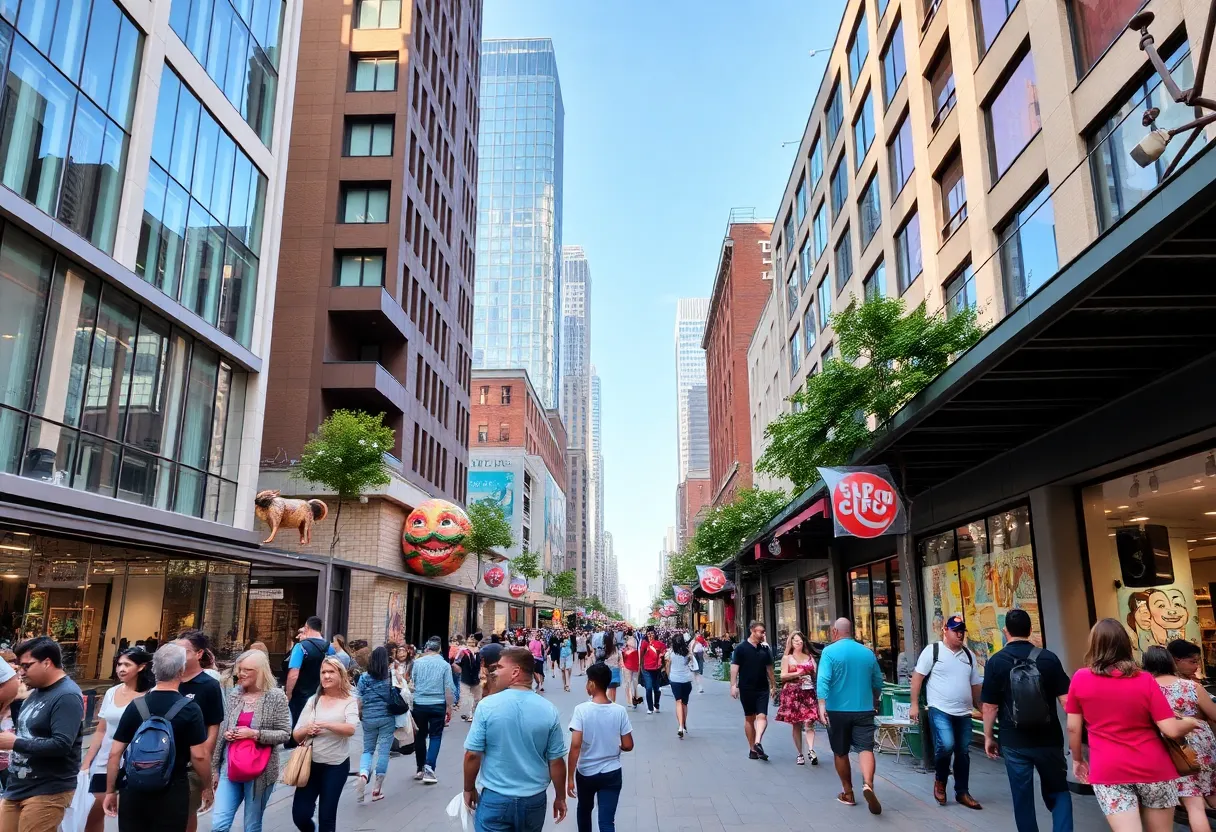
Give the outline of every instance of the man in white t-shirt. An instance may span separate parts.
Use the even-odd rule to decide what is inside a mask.
[[[598,662],[588,668],[586,690],[593,700],[578,704],[574,710],[569,727],[572,734],[568,766],[567,794],[578,801],[576,811],[578,832],[592,832],[592,812],[598,795],[600,832],[615,832],[615,815],[623,784],[620,753],[633,750],[632,727],[625,708],[610,701],[606,694],[611,680],[611,668]]]
[[[969,748],[972,731],[972,710],[980,700],[981,681],[975,657],[965,645],[966,626],[962,615],[951,615],[942,626],[942,641],[927,646],[918,657],[912,677],[910,719],[914,724],[918,722],[921,689],[925,686],[929,720],[932,730],[936,770],[934,797],[940,805],[947,805],[946,788],[952,759],[957,803],[978,811],[982,807],[968,792],[969,764]]]

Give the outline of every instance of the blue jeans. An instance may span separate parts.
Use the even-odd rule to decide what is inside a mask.
[[[661,677],[659,670],[642,670],[642,681],[646,694],[646,702],[648,710],[658,709],[661,695],[661,689],[660,685]]]
[[[954,716],[931,707],[928,710],[932,731],[935,757],[936,779],[943,783],[947,782],[951,771],[951,757],[953,756],[953,768],[956,796],[961,796],[968,793],[969,773],[969,749],[972,732],[972,722],[970,716]]]
[[[375,774],[383,775],[387,773],[389,758],[395,727],[395,717],[389,716],[381,720],[373,721],[366,721],[362,722],[363,740],[363,751],[361,757],[359,770],[361,774],[372,774],[373,753],[375,757]]]
[[[576,811],[578,832],[592,832],[592,811],[598,795],[598,806],[599,832],[615,832],[615,816],[623,784],[622,770],[618,769],[594,775],[586,775],[576,772],[577,807]]]
[[[452,672],[454,685],[454,704],[458,705],[460,701],[460,672],[455,670]]]
[[[1052,832],[1073,832],[1073,820],[1071,798],[1067,781],[1065,756],[1060,746],[1025,748],[1001,748],[1001,755],[1004,759],[1012,796],[1014,816],[1018,832],[1038,832],[1034,795],[1034,772],[1039,772],[1042,799],[1052,815]]]
[[[533,796],[520,798],[510,797],[484,788],[479,799],[475,816],[475,832],[541,832],[546,818],[547,792],[543,791]]]
[[[434,771],[440,749],[443,731],[445,726],[446,709],[445,705],[414,705],[412,712],[416,727],[415,736],[415,753],[418,772],[428,765]]]
[[[269,784],[258,799],[254,795],[254,782],[234,783],[228,779],[226,765],[220,769],[218,787],[215,791],[212,813],[212,831],[217,832],[228,832],[231,828],[239,808],[244,804],[243,829],[249,832],[260,832],[262,825],[262,818],[274,785]]]

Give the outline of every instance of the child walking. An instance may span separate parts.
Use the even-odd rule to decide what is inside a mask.
[[[609,700],[607,693],[612,677],[611,669],[601,661],[588,667],[586,690],[593,700],[576,705],[569,725],[572,736],[569,756],[567,792],[570,797],[577,798],[577,832],[592,832],[592,812],[598,794],[599,810],[599,832],[615,832],[615,815],[623,784],[620,753],[633,750],[632,727],[624,707]]]

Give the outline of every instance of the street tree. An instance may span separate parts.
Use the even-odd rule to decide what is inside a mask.
[[[383,456],[394,448],[395,430],[383,424],[384,414],[372,415],[363,411],[338,409],[323,421],[304,446],[298,471],[304,479],[321,485],[336,494],[337,501],[330,552],[332,558],[340,538],[339,523],[344,502],[359,498],[364,492],[389,484],[390,478]]]
[[[475,585],[480,582],[484,557],[499,557],[504,549],[508,549],[515,544],[510,523],[506,518],[501,505],[493,499],[486,498],[469,504],[466,511],[470,522],[470,530],[465,539],[464,544],[467,551],[476,555],[478,559],[478,576]]]
[[[903,299],[879,297],[859,304],[855,299],[841,312],[831,316],[840,356],[823,362],[821,372],[808,378],[804,388],[790,397],[794,410],[780,415],[764,429],[769,445],[755,466],[757,471],[790,480],[801,491],[818,480],[817,467],[848,464],[854,454],[872,441],[871,423],[881,431],[901,407],[947,368],[953,358],[973,345],[983,334],[974,309],[965,308],[955,313],[928,315],[924,302],[907,315]]]
[[[558,600],[563,620],[565,619],[565,607],[567,602],[575,599],[577,595],[576,574],[572,568],[559,573],[547,572],[545,576],[546,593]]]

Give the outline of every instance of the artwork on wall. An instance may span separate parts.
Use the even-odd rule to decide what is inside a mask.
[[[1021,608],[1030,615],[1032,627],[1031,641],[1041,647],[1042,641],[1032,546],[1026,545],[998,552],[982,553],[959,561],[959,576],[964,616],[967,623],[967,644],[983,666],[989,655],[1000,650],[1005,644],[1003,631],[1005,616],[1010,609]]]
[[[1177,582],[1169,585],[1142,589],[1121,587],[1117,590],[1118,608],[1132,638],[1133,650],[1138,661],[1149,646],[1166,646],[1171,640],[1182,639],[1200,644],[1200,631],[1198,613],[1191,583],[1185,583]]]
[[[404,646],[406,640],[405,631],[405,598],[403,593],[390,592],[388,596],[388,605],[386,615],[385,641]]]

